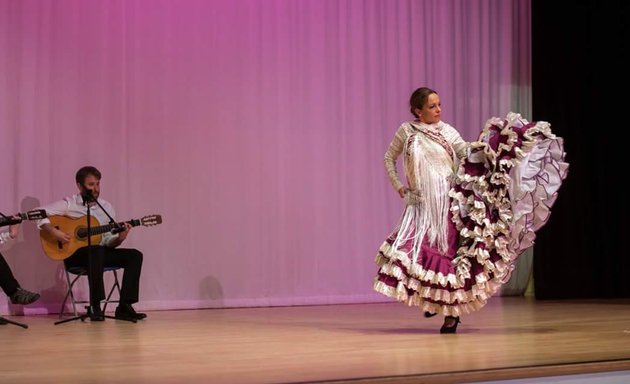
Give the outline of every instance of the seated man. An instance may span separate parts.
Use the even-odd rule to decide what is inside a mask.
[[[64,260],[66,268],[77,267],[85,268],[88,272],[90,303],[88,314],[92,321],[104,321],[104,315],[100,305],[105,296],[103,273],[105,267],[120,267],[124,269],[121,287],[120,301],[114,315],[117,319],[134,321],[146,318],[146,314],[136,312],[131,305],[139,301],[139,281],[141,272],[143,257],[142,253],[135,249],[117,248],[127,237],[131,228],[131,224],[125,223],[118,234],[103,233],[100,244],[91,244],[92,248],[84,245]],[[86,216],[88,205],[90,209],[90,215],[102,225],[110,223],[110,215],[115,221],[115,213],[111,204],[99,197],[101,174],[99,170],[91,166],[86,166],[79,169],[75,176],[76,183],[79,193],[42,207],[46,212],[48,217],[55,216],[65,216],[71,218],[80,218]],[[50,219],[41,219],[37,224],[40,229],[46,231],[62,244],[76,241],[73,233],[65,233],[51,224]]]
[[[10,299],[13,304],[27,305],[32,303],[39,299],[40,295],[21,288],[18,282],[15,278],[8,264],[0,252],[0,286]],[[0,234],[0,243],[5,243],[17,237],[20,224],[10,225],[9,230],[1,233]],[[0,324],[6,324],[6,321],[0,318]]]

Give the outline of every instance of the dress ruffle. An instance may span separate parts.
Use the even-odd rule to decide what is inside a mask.
[[[547,222],[560,187],[568,172],[562,139],[553,135],[548,122],[529,122],[516,113],[509,113],[505,119],[493,118],[488,120],[478,140],[470,144],[468,155],[462,159],[449,194],[451,200],[450,215],[452,226],[449,230],[449,250],[446,254],[434,255],[429,247],[424,245],[417,263],[410,258],[408,246],[403,245],[395,249],[391,247],[395,232],[382,244],[376,259],[379,271],[374,284],[375,291],[411,305],[420,306],[423,311],[455,316],[481,309],[509,278],[519,255],[533,245],[536,231]]]

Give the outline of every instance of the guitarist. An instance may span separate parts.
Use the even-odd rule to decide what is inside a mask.
[[[103,274],[105,267],[124,267],[119,304],[115,312],[115,318],[125,320],[140,320],[146,318],[146,314],[136,312],[131,305],[139,301],[139,286],[143,257],[142,253],[136,249],[124,248],[119,247],[127,237],[131,228],[131,224],[125,223],[118,234],[103,233],[100,244],[93,244],[90,253],[92,262],[88,262],[88,247],[84,246],[78,249],[64,261],[66,268],[81,267],[86,269],[91,268],[88,272],[90,299],[89,316],[91,321],[104,321],[104,316],[100,304],[105,297]],[[77,171],[75,178],[79,193],[39,208],[45,210],[48,216],[58,215],[73,218],[79,218],[87,215],[87,207],[84,202],[86,195],[92,195],[89,204],[91,216],[98,220],[100,224],[108,224],[110,220],[107,213],[115,220],[115,213],[111,204],[107,201],[100,198],[100,187],[101,173],[97,168],[90,166],[84,166]],[[37,224],[40,229],[48,232],[61,243],[66,243],[70,242],[72,234],[65,233],[59,229],[54,227],[48,219],[41,219]],[[99,207],[95,200],[104,208]]]
[[[13,304],[18,304],[25,305],[33,303],[40,298],[40,294],[23,289],[15,278],[10,267],[0,252],[0,286],[10,299]],[[0,235],[0,244],[8,243],[17,237],[20,224],[9,225],[9,231],[3,231]],[[0,324],[5,324],[7,323],[0,318]]]

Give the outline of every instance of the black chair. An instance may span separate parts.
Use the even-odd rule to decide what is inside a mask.
[[[74,294],[73,289],[76,282],[82,277],[87,277],[87,268],[79,267],[64,268],[64,271],[66,276],[68,288],[59,312],[59,318],[62,318],[65,313],[65,306],[69,298],[72,304],[74,316],[78,316],[76,306],[78,304],[89,304],[89,300],[77,300]],[[114,281],[105,300],[101,301],[104,303],[103,312],[105,312],[108,304],[111,303],[118,303],[119,299],[112,299],[115,290],[120,298],[120,285],[117,272],[121,267],[105,267],[104,272],[112,272],[114,279]],[[71,279],[70,275],[74,275]]]

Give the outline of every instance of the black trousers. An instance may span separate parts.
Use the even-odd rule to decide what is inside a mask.
[[[17,291],[20,286],[13,274],[10,267],[0,252],[0,286],[7,296],[10,296]]]
[[[90,296],[90,301],[92,305],[98,305],[102,299],[106,299],[103,278],[104,267],[122,267],[124,271],[121,286],[120,303],[127,304],[132,304],[138,302],[139,298],[139,283],[141,272],[143,258],[143,254],[139,251],[135,249],[117,248],[111,248],[100,246],[83,247],[74,252],[71,256],[64,260],[66,268],[77,267],[85,268],[88,272],[88,276]]]

